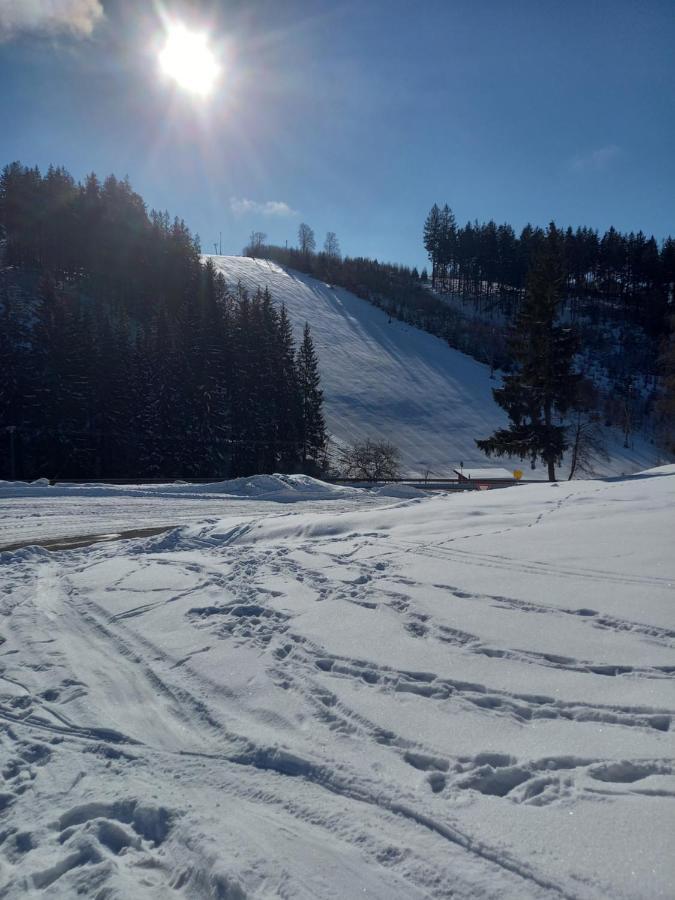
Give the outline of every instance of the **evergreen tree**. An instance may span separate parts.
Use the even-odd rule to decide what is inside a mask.
[[[503,387],[493,390],[496,402],[506,411],[511,423],[509,427],[499,429],[489,438],[475,441],[479,448],[489,456],[516,456],[522,459],[529,458],[533,466],[538,458],[547,466],[549,480],[555,480],[555,465],[561,461],[567,445],[566,430],[561,418],[574,402],[578,377],[571,368],[577,343],[569,330],[559,324],[558,315],[564,278],[562,259],[561,237],[555,226],[550,225],[543,246],[528,277],[527,291],[511,339],[511,350],[516,363],[516,372],[503,378]]]
[[[0,446],[6,454],[7,463],[5,468],[8,476],[18,477],[30,470],[30,461],[25,458],[25,444],[30,429],[40,360],[36,357],[31,358],[30,347],[30,332],[28,311],[24,308],[23,299],[18,289],[13,291],[0,270],[0,358],[2,369],[0,380]]]
[[[432,268],[432,288],[436,287],[438,265],[439,261],[441,243],[443,238],[442,231],[441,212],[437,204],[434,204],[431,209],[424,223],[424,246],[427,252]]]
[[[438,259],[437,263],[438,267],[437,278],[441,279],[445,288],[449,268],[453,271],[456,255],[456,248],[457,234],[455,217],[447,202],[440,212],[439,223],[438,249],[437,253]]]
[[[298,373],[295,363],[295,345],[293,341],[293,329],[284,304],[279,313],[276,338],[277,382],[277,393],[274,413],[278,423],[279,438],[282,450],[282,470],[286,471],[297,466],[300,441],[300,420],[301,412]]]
[[[252,410],[255,418],[258,447],[258,470],[264,472],[293,471],[294,456],[291,448],[296,426],[297,415],[293,407],[294,392],[293,349],[292,330],[284,306],[279,313],[275,309],[269,289],[257,292],[252,302],[253,324],[252,335],[255,341],[253,351],[257,356],[257,369],[252,387],[253,393]]]
[[[663,377],[661,390],[657,404],[657,409],[659,420],[659,437],[664,448],[671,453],[675,453],[675,316],[671,321],[671,331],[668,339],[664,340],[660,361],[661,369]]]
[[[254,303],[240,286],[234,309],[232,325],[233,370],[230,388],[230,407],[232,422],[232,474],[238,476],[250,475],[264,470],[260,462],[261,440],[261,403],[258,388],[263,373],[267,383],[267,374],[262,370],[267,364],[267,357],[260,345],[260,329],[255,327]]]
[[[301,458],[303,471],[316,475],[322,472],[327,439],[323,409],[323,393],[320,387],[320,378],[317,359],[308,322],[305,323],[302,341],[297,354],[297,369],[301,403]]]

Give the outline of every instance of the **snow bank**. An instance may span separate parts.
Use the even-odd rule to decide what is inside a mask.
[[[217,482],[200,484],[181,482],[153,485],[146,484],[118,485],[90,483],[82,484],[51,484],[45,479],[30,483],[0,481],[0,498],[25,497],[105,497],[190,498],[205,495],[242,500],[264,500],[284,503],[311,500],[325,500],[353,496],[358,490],[354,488],[330,484],[305,475],[258,475]]]

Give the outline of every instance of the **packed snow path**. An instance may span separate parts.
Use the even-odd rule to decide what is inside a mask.
[[[419,898],[672,898],[674,867],[675,564],[671,550],[675,517],[675,466],[620,481],[521,486],[501,491],[400,500],[322,486],[310,480],[277,479],[278,492],[320,498],[290,506],[256,498],[256,478],[238,496],[222,485],[219,517],[214,516],[216,488],[179,501],[182,516],[204,504],[210,518],[155,536],[54,553],[34,547],[1,554],[0,739],[1,770],[0,893],[3,897],[266,898],[415,900]],[[169,488],[119,489],[118,503],[153,505],[155,523],[170,523],[177,500]],[[3,513],[9,525],[43,508],[35,487],[15,490]],[[83,520],[99,507],[101,489],[75,489]]]
[[[468,466],[492,464],[476,447],[475,438],[487,437],[507,419],[493,399],[492,390],[498,382],[490,378],[489,367],[449,347],[442,339],[388,317],[385,312],[345,290],[291,270],[286,270],[269,261],[238,257],[210,256],[232,288],[239,283],[251,292],[268,287],[276,303],[285,303],[298,339],[307,320],[310,325],[319,358],[329,431],[341,445],[365,438],[384,438],[400,448],[403,468],[407,475],[448,477],[461,460]],[[599,474],[626,474],[658,464],[658,454],[653,446],[636,438],[634,450],[623,448],[621,436],[607,429],[611,461],[599,469]],[[545,470],[540,467],[527,475],[545,478]],[[516,459],[506,466],[521,466]],[[563,465],[561,477],[569,470]]]

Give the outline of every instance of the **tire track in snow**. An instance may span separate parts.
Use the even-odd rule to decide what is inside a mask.
[[[437,835],[474,856],[554,895],[570,900],[579,900],[581,895],[571,893],[563,886],[539,874],[526,864],[518,861],[506,851],[499,851],[476,839],[456,826],[419,811],[403,801],[387,797],[380,791],[375,795],[362,787],[355,786],[355,779],[337,778],[330,769],[293,754],[274,748],[256,747],[253,751],[237,756],[225,756],[205,754],[193,754],[234,763],[264,771],[270,771],[285,777],[298,778],[323,788],[336,795],[401,817]]]
[[[488,554],[448,547],[443,543],[435,543],[422,545],[418,542],[398,541],[408,546],[400,548],[406,552],[417,553],[440,559],[446,559],[484,568],[496,568],[520,573],[560,577],[577,578],[615,584],[658,587],[667,590],[675,590],[675,576],[635,576],[628,574],[623,575],[601,570],[585,568],[579,569],[557,566],[553,564],[533,561],[519,561],[493,554]],[[473,535],[470,537],[479,537],[482,535]]]

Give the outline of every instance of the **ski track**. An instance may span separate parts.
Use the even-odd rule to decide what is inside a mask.
[[[341,797],[405,818],[501,869],[559,896],[572,896],[557,885],[531,871],[527,867],[475,841],[458,829],[434,819],[397,800],[370,794],[366,789],[353,787],[349,774],[338,775],[305,759],[270,748],[255,746],[239,736],[230,734],[201,701],[183,685],[170,685],[163,673],[167,668],[175,669],[183,661],[171,659],[149,640],[111,630],[111,621],[96,603],[84,603],[64,576],[58,588],[67,595],[68,602],[87,629],[105,638],[107,644],[121,659],[136,662],[135,676],[147,679],[154,691],[172,698],[177,716],[193,726],[198,722],[202,735],[206,729],[221,746],[224,741],[242,745],[228,754],[182,749],[174,752],[178,755],[197,756],[305,780]],[[49,887],[73,869],[100,862],[106,849],[117,854],[127,848],[141,849],[143,839],[157,847],[165,840],[170,828],[172,813],[162,807],[144,807],[135,799],[110,803],[90,802],[74,807],[61,815],[58,821],[60,838],[77,826],[96,822],[95,835],[100,846],[96,847],[91,832],[86,842],[66,839],[78,848],[47,870],[32,873],[33,884],[38,890]],[[50,708],[49,715],[58,720],[58,725],[47,721],[41,712],[47,698],[33,697],[22,709],[22,714],[13,714],[4,709],[0,713],[6,721],[28,727],[29,733],[56,734],[64,737],[97,741],[92,750],[114,755],[117,750],[101,749],[108,745],[130,745],[135,752],[162,753],[112,729],[78,725]],[[46,743],[19,741],[10,728],[5,734],[14,741],[18,756],[3,770],[6,778],[17,780],[22,770],[20,760],[42,766],[48,763],[52,752]],[[422,756],[410,753],[405,756],[406,761],[418,769]],[[44,661],[38,667],[46,670],[50,665]],[[35,705],[37,712],[29,711]]]
[[[607,868],[528,853],[517,835],[518,823],[564,822],[562,816],[613,806],[619,819],[639,807],[660,816],[675,800],[673,745],[675,629],[612,613],[611,592],[640,590],[657,600],[672,588],[672,578],[649,572],[616,573],[578,552],[579,564],[523,560],[485,551],[484,538],[520,529],[540,533],[561,504],[511,525],[430,540],[388,533],[383,523],[418,511],[418,502],[382,506],[383,528],[354,500],[352,513],[321,510],[329,525],[321,536],[293,527],[306,513],[272,517],[259,507],[245,521],[215,531],[194,527],[146,538],[55,553],[34,550],[2,555],[0,675],[0,816],[0,896],[185,896],[237,900],[260,897],[350,897],[362,892],[378,898],[514,897],[579,898],[650,896],[653,887],[625,886]],[[555,602],[557,584],[608,585],[593,607]],[[501,571],[519,578],[524,597],[474,587],[476,569],[498,589]],[[557,629],[570,629],[578,649],[573,655],[536,646]],[[494,614],[523,623],[522,647],[508,628],[499,642],[492,636]],[[478,735],[469,752],[452,741],[453,723],[464,723]],[[385,638],[359,642],[360,623],[372,620]],[[512,823],[506,832],[472,817],[485,806],[488,818]],[[530,599],[540,580],[548,584],[547,603]],[[344,629],[359,644],[354,654],[344,653]],[[617,653],[594,658],[600,640]],[[287,528],[289,536],[265,537],[267,529]],[[641,702],[624,701],[620,684]],[[448,672],[482,673],[481,679]]]

